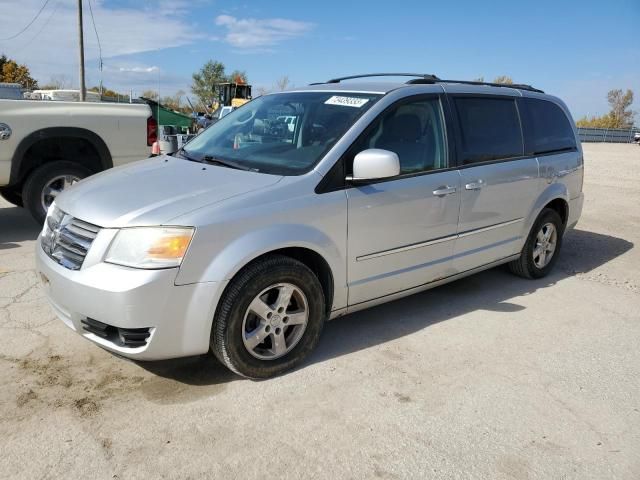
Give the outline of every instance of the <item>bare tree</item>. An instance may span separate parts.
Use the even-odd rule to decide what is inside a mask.
[[[629,109],[633,102],[633,92],[629,89],[625,92],[619,88],[608,92],[607,98],[611,108],[610,115],[615,126],[614,128],[630,128],[633,124],[634,116],[635,112]]]
[[[141,97],[147,98],[153,100],[158,100],[159,94],[158,96],[158,92],[154,90],[146,90],[142,92]]]
[[[484,82],[484,76],[481,76],[475,79],[472,80],[475,82]]]
[[[67,89],[71,88],[71,80],[69,76],[64,74],[57,74],[51,76],[49,81],[44,85],[39,88],[46,90],[54,90]]]
[[[289,76],[285,75],[276,80],[275,85],[277,90],[282,91],[286,90],[287,89],[292,86],[290,83]]]
[[[257,96],[262,96],[267,94],[271,91],[263,86],[257,88]]]
[[[493,83],[502,84],[506,84],[510,85],[514,83],[511,77],[504,75],[502,75],[495,78]]]

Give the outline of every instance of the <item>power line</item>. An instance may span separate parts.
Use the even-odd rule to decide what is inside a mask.
[[[0,39],[0,41],[5,41],[13,39],[17,37],[26,31],[38,18],[44,9],[50,1],[51,0],[46,0],[43,5],[32,20],[27,24],[24,28],[14,35],[9,37]]]
[[[99,51],[99,68],[101,72],[102,70],[103,63],[102,58],[102,52],[100,39],[98,33],[95,22],[92,6],[92,0],[88,0],[89,8],[94,30],[97,40]]]
[[[25,43],[21,44],[16,51],[19,52],[24,50],[28,46],[39,36],[49,23],[57,11],[60,6],[60,2],[58,2],[45,22],[38,31],[34,37],[33,37]]]

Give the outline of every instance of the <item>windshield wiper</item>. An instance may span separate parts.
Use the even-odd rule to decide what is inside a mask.
[[[204,155],[201,160],[204,163],[212,164],[245,171],[249,171],[253,169],[234,162],[213,157],[214,156]]]
[[[189,155],[185,149],[181,148],[176,152],[179,156],[188,160],[201,163],[205,163],[222,166],[235,169],[246,171],[258,171],[256,170],[245,166],[231,161],[225,160],[208,155],[206,155],[198,159]]]
[[[188,155],[184,148],[181,148],[175,152],[174,155],[178,155],[183,158],[188,160],[190,161],[199,162],[201,161]]]

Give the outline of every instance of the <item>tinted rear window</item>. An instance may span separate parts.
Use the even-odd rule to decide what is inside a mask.
[[[519,117],[514,99],[497,98],[457,97],[454,101],[459,120],[460,134],[460,154],[462,162],[466,164],[521,156],[523,152],[523,143]]]
[[[566,115],[559,106],[549,101],[529,98],[523,98],[522,102],[523,106],[523,127],[525,134],[525,151],[529,154],[541,154],[576,149],[576,144],[573,129]]]

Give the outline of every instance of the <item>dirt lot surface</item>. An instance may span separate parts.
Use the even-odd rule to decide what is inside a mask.
[[[551,277],[538,281],[519,280],[500,268],[329,323],[318,350],[303,367],[278,379],[256,382],[238,379],[209,357],[140,364],[118,359],[70,331],[54,316],[36,281],[33,255],[38,228],[22,209],[0,204],[0,478],[238,478],[340,478],[640,479],[640,249],[640,147],[629,145],[586,144],[585,212],[576,230],[567,235],[560,261]]]

